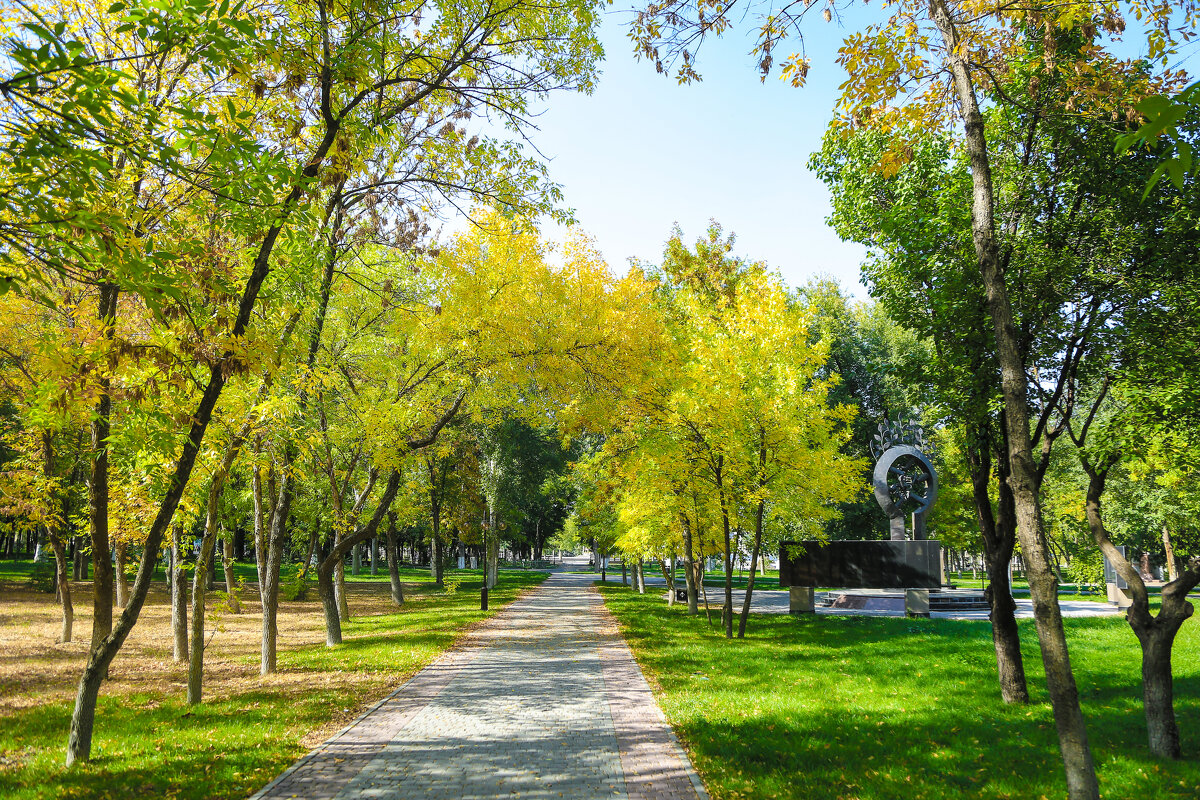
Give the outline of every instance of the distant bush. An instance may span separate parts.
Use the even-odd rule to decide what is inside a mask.
[[[50,562],[41,562],[33,564],[28,576],[28,585],[36,591],[53,594],[56,590],[56,566]]]
[[[288,576],[286,583],[284,585],[285,599],[292,601],[301,601],[306,600],[312,584],[307,575],[308,571],[307,565],[301,565],[296,568],[294,573]]]

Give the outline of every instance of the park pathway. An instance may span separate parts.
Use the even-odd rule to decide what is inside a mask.
[[[308,798],[312,800],[470,800],[494,798],[697,800],[707,797],[614,622],[591,585],[596,576],[557,572],[535,590],[483,623],[459,646],[441,656],[346,729],[315,749],[251,799]]]

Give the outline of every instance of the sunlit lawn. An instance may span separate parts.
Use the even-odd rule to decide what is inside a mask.
[[[728,642],[701,617],[688,617],[683,606],[667,607],[659,598],[611,585],[600,588],[649,678],[661,688],[660,700],[714,797],[892,800],[903,798],[1059,798],[1066,793],[1032,622],[1020,623],[1033,705],[1007,708],[999,701],[989,623],[858,617],[753,615],[747,640]],[[1148,755],[1140,696],[1140,650],[1124,619],[1067,619],[1072,657],[1105,798],[1195,798],[1200,796],[1200,631],[1196,622],[1185,624],[1175,651],[1177,705],[1187,760],[1167,764]]]
[[[489,614],[479,610],[479,580],[464,582],[456,594],[447,595],[431,587],[406,586],[411,601],[395,612],[353,618],[344,626],[345,644],[328,650],[320,645],[280,649],[278,676],[260,681],[255,674],[256,657],[245,655],[246,667],[234,687],[213,688],[215,700],[190,708],[183,702],[181,686],[161,677],[162,691],[127,693],[101,692],[91,762],[67,771],[62,764],[72,704],[63,700],[26,707],[0,719],[0,797],[10,800],[57,797],[86,798],[178,797],[183,798],[245,798],[309,749],[303,740],[316,730],[332,732],[455,642],[466,626],[485,617],[513,599],[521,589],[540,583],[547,573],[502,570],[498,588],[492,591]],[[311,614],[320,615],[318,604],[311,601]]]

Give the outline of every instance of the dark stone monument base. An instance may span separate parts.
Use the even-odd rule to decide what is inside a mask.
[[[942,585],[940,541],[934,540],[913,541],[867,540],[840,540],[827,542],[808,541],[798,542],[786,541],[781,543],[779,574],[779,588],[794,586],[882,589],[902,589],[913,588],[938,589]]]

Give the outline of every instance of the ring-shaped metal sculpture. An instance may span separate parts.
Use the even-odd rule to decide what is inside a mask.
[[[925,455],[912,445],[897,445],[885,451],[876,464],[873,479],[875,497],[889,518],[893,519],[912,513],[925,513],[934,503],[937,496],[938,483],[935,470]]]

